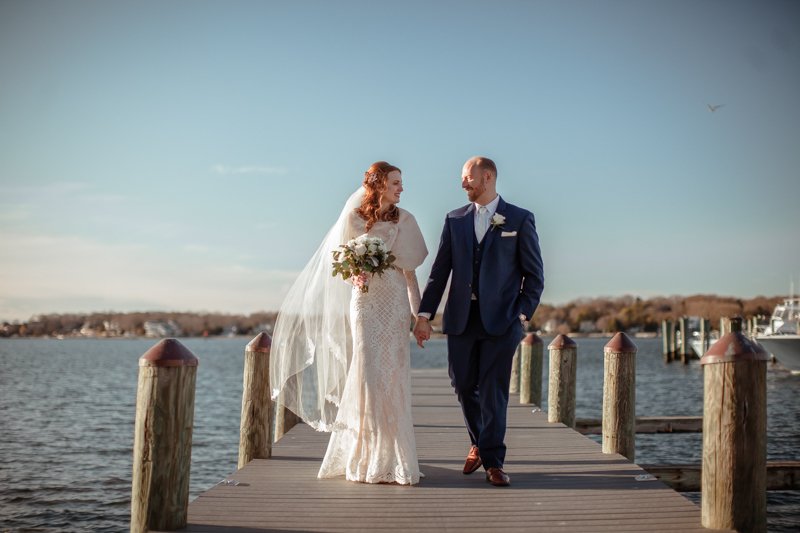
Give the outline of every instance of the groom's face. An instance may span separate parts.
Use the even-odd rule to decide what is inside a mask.
[[[462,169],[462,188],[466,191],[470,202],[475,202],[486,190],[486,184],[485,173],[472,162],[467,162]]]

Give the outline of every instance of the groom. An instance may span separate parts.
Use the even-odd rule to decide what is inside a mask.
[[[504,441],[512,359],[518,344],[523,336],[523,324],[530,320],[539,302],[543,286],[543,267],[533,213],[505,202],[496,192],[497,170],[495,163],[486,157],[473,157],[463,165],[461,183],[471,203],[447,214],[437,254],[421,302],[414,333],[420,347],[431,336],[430,320],[437,310],[448,281],[452,277],[443,319],[443,331],[448,337],[448,365],[450,378],[461,405],[471,444],[462,473],[470,475],[483,464],[488,482],[496,486],[508,486],[511,480],[503,470],[506,448]]]

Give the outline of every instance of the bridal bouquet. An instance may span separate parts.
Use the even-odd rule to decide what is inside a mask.
[[[344,280],[351,280],[363,292],[368,292],[369,279],[376,274],[380,275],[388,269],[394,268],[392,264],[396,259],[387,248],[383,240],[378,237],[371,237],[365,234],[339,246],[340,249],[332,252],[334,260],[332,274],[335,278],[339,274]]]

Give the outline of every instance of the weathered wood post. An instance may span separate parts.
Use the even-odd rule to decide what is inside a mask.
[[[700,349],[701,353],[698,354],[699,358],[703,356],[708,348],[709,336],[709,327],[710,323],[708,319],[704,318],[700,318],[700,328],[699,332],[700,342]]]
[[[509,390],[510,393],[518,393],[520,390],[520,359],[521,345],[518,345],[512,360],[511,376]]]
[[[271,457],[273,436],[273,407],[270,392],[269,368],[270,362],[271,339],[268,334],[262,332],[248,343],[245,350],[242,402],[238,464],[239,470],[254,458],[264,459]]]
[[[670,361],[674,361],[676,357],[677,353],[677,328],[674,322],[670,321]]]
[[[533,333],[529,333],[523,340],[520,345],[520,403],[541,406],[542,386],[543,354],[543,340]]]
[[[635,368],[637,347],[625,333],[619,332],[604,346],[604,373],[602,429],[602,453],[617,453],[626,457],[631,461],[635,461]]]
[[[725,335],[731,332],[731,318],[727,317],[721,317],[720,322],[719,331],[720,339]]]
[[[761,346],[741,333],[741,321],[734,319],[731,323],[732,331],[712,345],[701,360],[704,370],[704,396],[701,525],[708,528],[755,532],[766,532],[766,365],[769,355]]]
[[[746,321],[747,325],[747,336],[754,339],[758,334],[758,319],[756,315],[752,316]]]
[[[277,442],[296,425],[301,421],[299,416],[285,406],[283,394],[280,394],[274,404],[274,441]],[[296,375],[289,378],[289,380],[297,379],[297,375]]]
[[[299,416],[285,406],[279,396],[279,400],[275,404],[275,415],[274,441],[276,442],[292,429],[296,425],[300,422]]]
[[[662,320],[661,326],[662,346],[662,353],[664,360],[664,362],[668,363],[672,361],[671,354],[671,347],[670,342],[672,325],[671,321],[666,320]]]
[[[691,357],[691,352],[692,350],[690,342],[690,334],[688,324],[688,317],[682,316],[679,320],[679,327],[681,343],[679,353],[680,359],[683,364],[688,364]]]
[[[548,422],[560,422],[569,427],[575,427],[575,417],[577,350],[577,344],[566,335],[560,334],[549,344],[549,379],[548,402]]]
[[[196,375],[198,359],[176,339],[164,339],[148,350],[139,360],[139,372],[136,404],[130,532],[137,533],[151,530],[176,530],[186,526],[187,520]]]

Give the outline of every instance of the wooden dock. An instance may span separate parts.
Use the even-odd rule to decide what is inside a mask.
[[[512,395],[508,416],[506,471],[511,475],[511,487],[494,487],[486,483],[482,469],[468,477],[460,473],[469,444],[461,412],[444,369],[412,371],[413,411],[420,464],[425,477],[418,486],[371,485],[348,482],[343,479],[319,480],[315,477],[327,444],[328,434],[316,432],[301,423],[275,444],[271,460],[255,460],[226,478],[239,484],[218,484],[189,504],[187,532],[326,531],[593,531],[654,531],[709,532],[701,526],[701,509],[620,455],[602,454],[601,445],[561,424],[549,424],[545,413],[533,411],[532,406],[519,404],[517,395]]]

